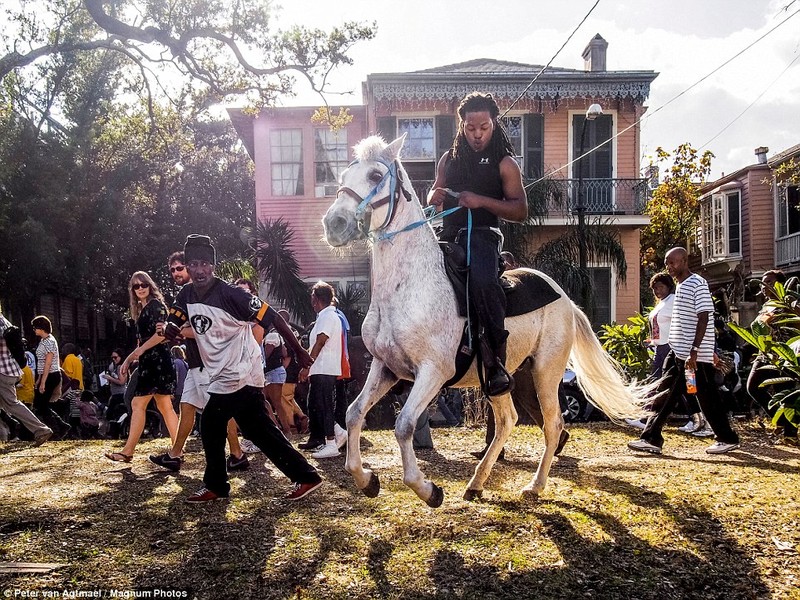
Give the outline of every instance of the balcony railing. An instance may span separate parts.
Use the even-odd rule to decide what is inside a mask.
[[[581,185],[587,215],[642,215],[651,195],[647,179],[582,179]],[[539,184],[548,191],[548,217],[565,217],[576,214],[578,205],[578,179],[549,179]],[[429,180],[416,180],[412,184],[419,198],[424,203],[433,182]]]
[[[777,267],[782,267],[800,262],[800,234],[794,234],[789,236],[783,237],[776,240],[776,258],[775,262]]]

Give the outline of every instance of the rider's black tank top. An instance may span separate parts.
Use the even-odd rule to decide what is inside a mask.
[[[504,197],[499,163],[485,151],[478,153],[469,151],[467,156],[462,160],[468,160],[468,166],[465,175],[460,175],[452,159],[448,159],[445,172],[446,187],[456,192],[467,191],[492,198],[500,199]],[[446,239],[454,239],[459,229],[467,227],[467,219],[468,213],[465,208],[446,216],[443,221],[444,227],[441,238]],[[473,209],[472,214],[472,227],[499,227],[499,217],[484,209]],[[458,205],[457,199],[447,196],[443,206],[444,211]]]

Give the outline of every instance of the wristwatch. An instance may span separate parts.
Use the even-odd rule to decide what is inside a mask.
[[[692,346],[691,349],[691,351],[698,351],[699,353],[700,348],[697,346]]]

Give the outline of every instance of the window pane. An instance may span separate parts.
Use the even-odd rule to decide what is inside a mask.
[[[791,234],[800,233],[800,194],[798,194],[798,186],[786,187],[787,205],[788,229],[787,234]]]
[[[402,118],[397,120],[398,130],[398,137],[405,133],[407,134],[401,155],[403,159],[435,159],[434,118],[420,118],[412,119]]]
[[[712,239],[711,243],[712,249],[711,256],[718,257],[725,255],[724,242],[724,218],[723,195],[715,195],[712,200],[713,204],[712,227]]]
[[[273,195],[283,196],[300,195],[304,194],[302,155],[302,132],[298,129],[271,130],[270,136],[271,174]]]
[[[342,172],[347,166],[348,151],[347,146],[346,132],[342,131],[334,132],[329,129],[314,129],[315,151],[315,195],[319,197],[335,194],[335,190]]]
[[[524,172],[522,148],[524,148],[523,143],[523,120],[521,116],[513,116],[509,117],[504,117],[502,121],[508,135],[510,141],[514,149],[515,155],[514,157],[520,167],[521,171]]]
[[[739,254],[741,251],[741,233],[740,210],[740,196],[738,191],[734,193],[728,194],[727,198],[728,204],[727,208],[728,226],[728,254]]]
[[[592,326],[595,331],[599,329],[601,325],[611,323],[612,319],[611,310],[611,271],[610,267],[594,267],[589,269],[593,280],[593,295],[594,307],[592,321]]]
[[[701,244],[703,259],[705,261],[709,260],[712,256],[712,252],[711,248],[713,235],[712,230],[713,226],[712,219],[712,213],[711,198],[706,198],[701,205],[701,223],[702,231]]]

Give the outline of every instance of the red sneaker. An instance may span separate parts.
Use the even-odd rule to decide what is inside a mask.
[[[294,489],[283,497],[285,500],[292,501],[300,500],[318,488],[322,485],[322,480],[312,483],[296,483]]]
[[[222,499],[227,499],[227,496],[220,496],[204,487],[202,487],[196,492],[185,500],[186,503],[203,503],[215,500]]]

